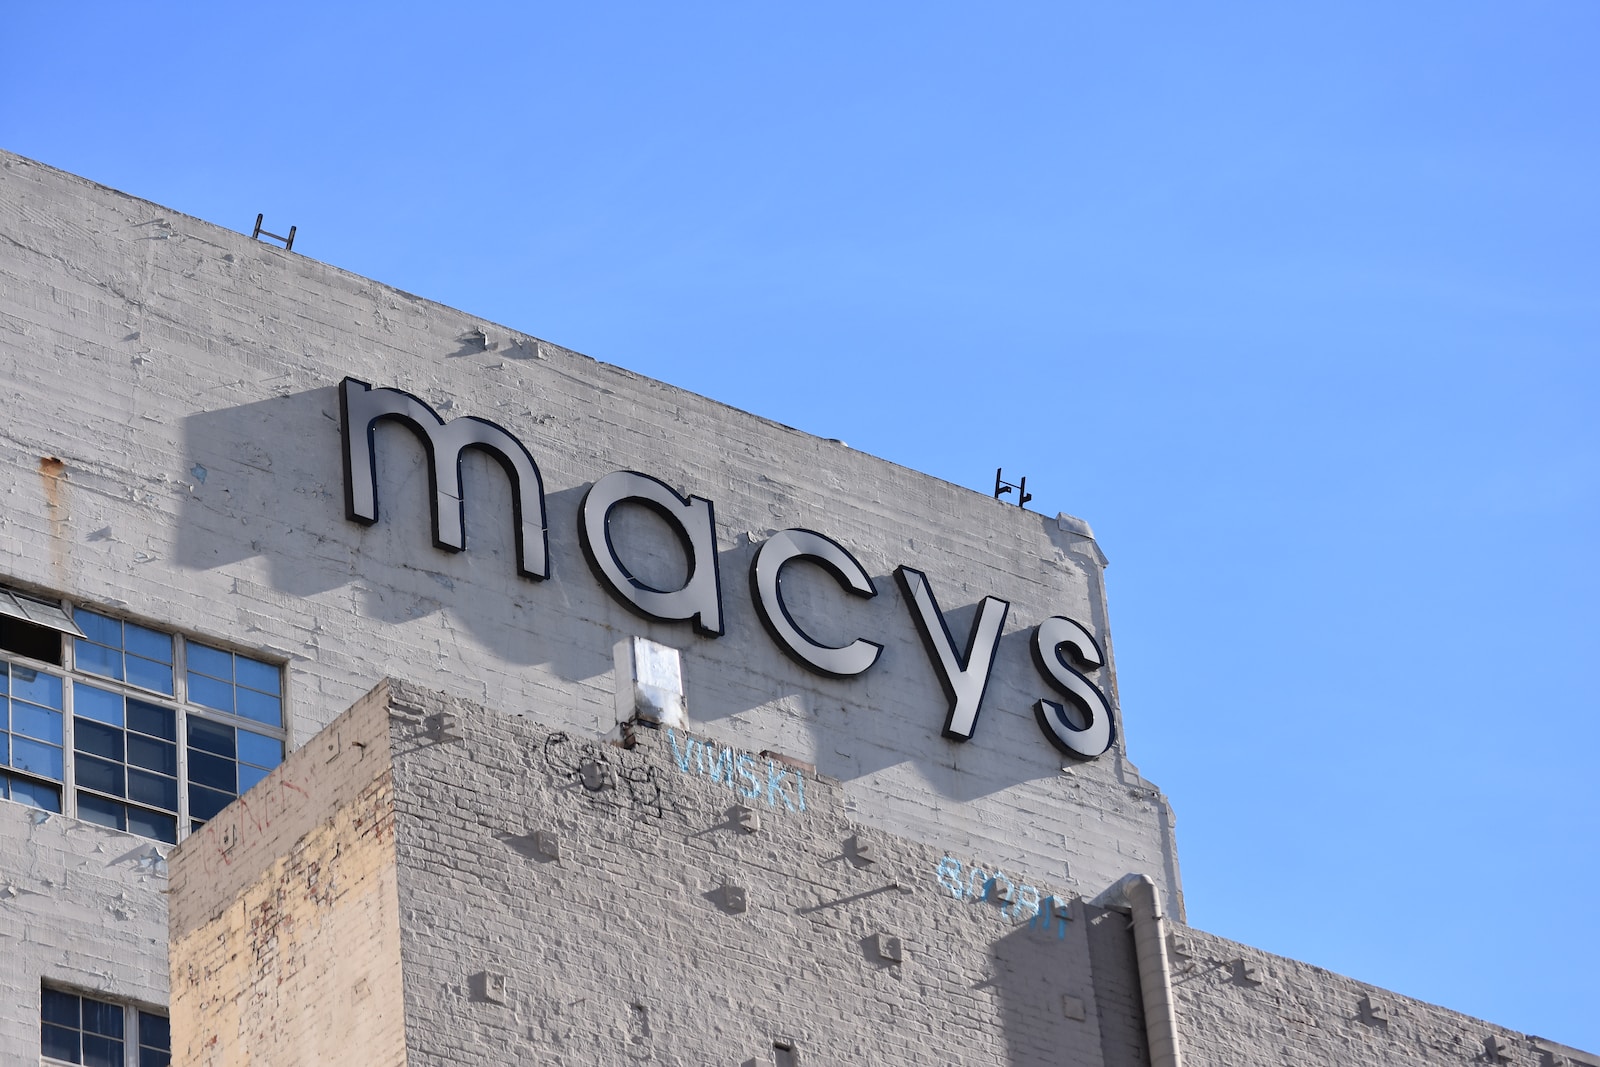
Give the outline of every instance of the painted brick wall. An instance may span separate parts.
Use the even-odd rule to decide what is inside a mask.
[[[398,910],[386,701],[381,690],[365,697],[248,794],[183,843],[171,857],[171,978],[174,1063],[189,1067],[282,1067],[286,1065],[346,1063],[363,1067],[398,1067],[406,1062],[402,1008]]]
[[[338,719],[259,788],[172,854],[174,1031],[181,1064],[312,1062],[471,1064],[508,1062],[786,1065],[806,1063],[1140,1066],[1149,1064],[1130,917],[1010,872],[987,857],[955,855],[852,821],[838,783],[773,752],[748,753],[679,730],[638,730],[631,745],[583,738],[391,679]],[[1190,1067],[1489,1064],[1596,1067],[1596,1058],[1173,923],[1168,939],[1183,1058]],[[270,798],[300,796],[280,812]]]
[[[1180,1028],[1186,1067],[1293,1067],[1360,1063],[1402,1067],[1421,1065],[1510,1064],[1519,1067],[1598,1067],[1600,1058],[1353,980],[1312,965],[1270,954],[1175,923],[1170,939]]]
[[[1040,901],[1064,887],[1016,876],[985,854],[951,854],[852,821],[839,784],[762,755],[740,752],[674,731],[646,731],[630,751],[394,684],[391,691],[422,711],[417,723],[394,726],[396,825],[408,1041],[413,1062],[434,1064],[651,1062],[682,1065],[787,1063],[786,1044],[800,1063],[1079,1065],[1125,1067],[1145,1062],[1135,1012],[1138,995],[1125,916],[1092,936],[1090,925],[1105,913],[1072,900],[1067,920]]]
[[[40,993],[42,982],[108,1000],[161,1008],[167,1003],[166,912],[163,895],[168,883],[167,846],[0,800],[0,1007],[0,1062],[37,1063],[41,1054]]]
[[[293,736],[304,740],[387,674],[406,678],[588,737],[614,728],[613,645],[634,633],[681,649],[692,729],[730,745],[790,752],[838,780],[855,819],[1093,894],[1132,869],[1149,873],[1183,913],[1170,808],[1118,748],[1097,761],[1067,769],[1032,719],[1033,701],[1049,694],[1027,651],[1032,626],[1057,613],[1082,621],[1111,650],[1098,547],[1059,522],[828,442],[8,154],[0,154],[0,362],[7,412],[0,453],[0,579],[121,609],[137,618],[274,655],[288,662]],[[450,554],[431,545],[423,449],[402,427],[379,427],[381,522],[367,529],[344,518],[337,383],[345,374],[415,392],[449,418],[471,413],[497,421],[524,441],[542,468],[547,496],[553,575],[541,584],[514,577],[508,486],[496,466],[475,452],[466,461],[468,551]],[[716,503],[727,634],[717,640],[637,617],[613,600],[584,562],[576,534],[579,499],[592,481],[616,469],[637,469]],[[869,635],[886,646],[879,664],[853,682],[810,675],[779,652],[760,625],[747,588],[751,554],[772,531],[810,526],[845,544],[872,574],[880,594],[870,602],[845,599],[826,577],[799,567],[789,584],[796,612],[826,641]],[[959,639],[987,594],[1012,603],[977,737],[961,746],[940,738],[946,701],[892,573],[902,563],[925,571]],[[625,546],[641,571],[676,565],[676,547],[641,532]],[[1115,699],[1113,666],[1098,679]],[[1131,708],[1121,737],[1142,727]]]

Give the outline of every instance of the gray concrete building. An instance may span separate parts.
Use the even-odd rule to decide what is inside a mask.
[[[7,402],[0,641],[5,687],[0,746],[0,1047],[9,1062],[121,1064],[818,1063],[1014,1064],[1595,1063],[1595,1058],[1187,928],[1171,809],[1125,751],[1099,547],[1081,519],[1039,516],[12,155],[0,154],[0,354]]]

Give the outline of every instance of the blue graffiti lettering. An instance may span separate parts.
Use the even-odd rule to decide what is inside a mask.
[[[762,789],[753,769],[754,765],[753,757],[741,754],[737,760],[738,773],[748,784],[744,789],[740,790],[740,795],[747,799],[754,799],[762,796]]]
[[[1024,885],[1019,887],[1017,898],[1011,906],[1011,913],[1008,917],[1018,921],[1026,914],[1030,921],[1038,915],[1040,906],[1039,892],[1034,886]]]
[[[685,774],[689,773],[691,760],[695,758],[697,750],[700,746],[700,742],[691,738],[686,738],[686,747],[680,751],[674,731],[669,726],[668,731],[668,739],[675,759],[681,771]]]
[[[792,811],[796,810],[783,786],[784,779],[788,777],[788,771],[769,759],[767,763],[767,801],[769,806],[776,807],[780,798],[786,810]]]
[[[945,889],[950,892],[953,897],[959,900],[965,895],[961,879],[961,864],[947,855],[941,860],[936,869],[936,878]]]
[[[975,863],[965,867],[961,862],[947,855],[940,860],[934,870],[937,883],[954,898],[970,903],[1001,902],[1000,914],[1015,923],[1027,920],[1030,926],[1047,934],[1055,928],[1058,939],[1065,939],[1066,924],[1072,919],[1067,899],[1053,895],[1042,897],[1035,886],[1017,883],[997,867],[992,873]]]
[[[728,747],[719,747],[697,739],[686,737],[680,740],[669,726],[667,736],[674,760],[682,773],[706,778],[714,784],[723,785],[743,799],[764,799],[770,808],[780,807],[791,812],[806,812],[804,774],[798,769],[785,767],[772,760],[767,760],[765,786],[759,776],[755,758]]]
[[[1071,920],[1070,904],[1065,899],[1050,895],[1043,900],[1030,922],[1030,926],[1048,935],[1054,924],[1057,929],[1058,941],[1066,937],[1067,924]]]

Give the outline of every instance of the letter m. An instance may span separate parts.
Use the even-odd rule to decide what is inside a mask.
[[[477,448],[499,463],[508,476],[512,488],[518,572],[527,578],[542,579],[547,576],[547,536],[542,480],[537,467],[523,444],[501,426],[475,417],[459,417],[447,423],[427,404],[409,393],[390,388],[375,388],[348,376],[340,384],[340,395],[347,518],[367,526],[378,520],[375,425],[386,418],[400,422],[418,435],[429,457],[433,543],[441,549],[460,552],[465,546],[461,459],[466,448]]]

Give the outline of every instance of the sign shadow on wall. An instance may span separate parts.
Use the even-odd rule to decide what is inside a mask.
[[[315,610],[330,617],[349,612],[380,623],[405,624],[438,615],[442,649],[457,625],[508,664],[546,664],[564,680],[583,680],[612,672],[611,642],[575,639],[571,617],[599,604],[573,604],[571,581],[533,581],[517,576],[510,488],[494,461],[471,449],[462,456],[467,551],[447,552],[433,545],[430,527],[431,494],[426,452],[407,429],[387,424],[377,427],[378,474],[383,490],[381,520],[372,526],[357,525],[346,518],[339,395],[331,386],[192,415],[182,421],[184,456],[194,488],[180,509],[174,555],[176,565],[197,570],[227,568],[247,562],[275,593],[316,602]],[[568,574],[582,563],[573,526],[583,487],[548,494],[551,555]]]
[[[234,568],[237,578],[261,582],[339,629],[349,616],[409,631],[394,646],[437,672],[472,669],[471,645],[510,667],[543,665],[563,681],[612,684],[615,645],[633,633],[682,650],[691,719],[712,724],[760,708],[767,717],[763,732],[807,737],[820,773],[852,781],[910,762],[940,794],[963,802],[1059,772],[1059,761],[1033,721],[1033,702],[1046,693],[1029,659],[1027,630],[1001,635],[974,740],[960,743],[939,736],[949,704],[889,560],[873,560],[875,597],[850,596],[835,576],[801,557],[784,569],[784,610],[819,645],[838,648],[860,638],[882,646],[877,662],[854,677],[827,677],[784,655],[754,603],[751,562],[773,531],[743,532],[728,546],[726,528],[715,532],[724,632],[708,637],[684,622],[651,620],[621,603],[587,560],[578,522],[590,483],[544,491],[546,578],[522,575],[513,483],[499,463],[475,447],[460,453],[461,497],[436,502],[429,453],[416,432],[388,419],[374,425],[375,522],[352,522],[347,513],[340,393],[331,386],[186,416],[181,429],[193,487],[181,508],[173,560],[196,571]],[[692,568],[668,523],[631,503],[614,509],[618,556],[655,588],[677,589]],[[978,622],[980,608],[947,591],[944,620],[959,645]],[[461,508],[462,550],[447,550],[434,541],[436,506]]]

